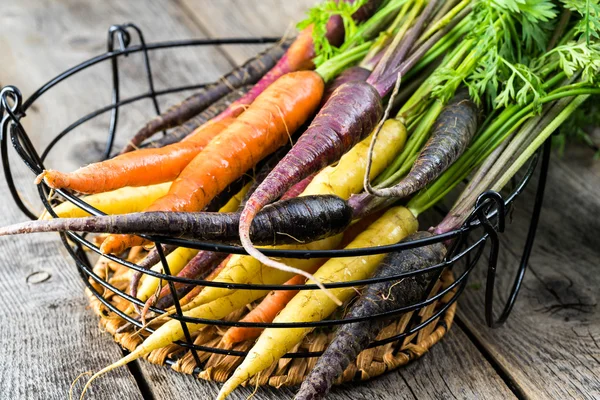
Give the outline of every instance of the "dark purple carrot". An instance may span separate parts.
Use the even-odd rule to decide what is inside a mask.
[[[333,339],[301,386],[294,400],[315,400],[324,398],[335,381],[357,357],[359,353],[369,345],[390,321],[385,319],[370,319],[366,321],[341,325],[336,331]],[[424,298],[431,281],[436,276],[437,272],[433,271],[397,280],[368,285],[357,300],[351,307],[346,318],[355,318],[369,316],[392,311],[414,304]],[[397,276],[401,274],[420,270],[441,263],[445,256],[447,250],[441,242],[428,246],[391,253],[387,256],[378,268],[373,277],[378,278]],[[433,235],[426,232],[418,232],[405,239],[406,241],[426,238]]]
[[[173,106],[163,113],[149,121],[143,128],[139,130],[120,153],[125,153],[136,149],[145,140],[157,132],[177,126],[182,124],[208,107],[216,101],[232,91],[245,85],[254,84],[274,66],[287,50],[291,44],[293,40],[286,40],[271,47],[249,60],[241,66],[236,68],[213,83],[187,98],[180,103]]]
[[[200,212],[196,213],[176,212],[144,212],[128,214],[30,221],[0,229],[0,236],[40,232],[59,232],[70,231],[83,232],[166,236],[234,244],[239,243],[238,228],[241,213],[210,213]],[[337,196],[327,195],[323,196],[306,196],[275,203],[267,206],[257,216],[252,224],[251,235],[256,242],[265,245],[273,245],[310,242],[341,233],[351,222],[351,210],[345,201]]]
[[[356,81],[364,81],[368,78],[372,71],[358,66],[354,66],[345,70],[337,77],[327,86],[323,96],[322,104],[324,105],[329,99],[335,90],[343,84],[346,83]]]
[[[247,253],[269,267],[290,271],[286,265],[265,256],[253,246],[250,236],[252,221],[262,208],[285,193],[293,185],[315,172],[336,161],[356,144],[370,134],[383,116],[383,98],[393,89],[402,70],[402,61],[416,40],[426,22],[430,17],[439,0],[431,0],[417,20],[410,33],[403,41],[390,47],[386,56],[365,82],[356,81],[345,83],[338,87],[316,116],[307,130],[299,139],[292,149],[252,195],[242,212],[239,225],[239,238]]]
[[[443,109],[436,121],[430,138],[424,146],[422,150],[407,176],[402,179],[399,183],[392,187],[379,189],[367,187],[371,193],[380,197],[394,197],[400,199],[404,198],[423,188],[443,173],[467,148],[477,129],[479,113],[477,106],[469,99],[468,92],[462,90],[454,97],[453,101]]]
[[[236,89],[224,96],[200,113],[179,126],[173,129],[163,136],[150,142],[145,143],[141,145],[141,148],[154,147],[163,147],[170,144],[177,143],[192,133],[195,129],[209,121],[218,115],[222,112],[235,101],[245,94],[251,88],[250,84]]]

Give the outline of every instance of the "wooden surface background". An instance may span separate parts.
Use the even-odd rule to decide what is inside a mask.
[[[459,304],[458,320],[446,338],[418,362],[369,382],[334,389],[331,399],[431,399],[470,398],[600,399],[600,312],[598,308],[600,275],[600,162],[593,162],[590,151],[572,145],[562,160],[553,156],[538,237],[521,293],[508,323],[500,329],[488,330],[483,321],[485,273],[482,262]],[[315,0],[193,0],[153,1],[0,0],[0,85],[15,84],[26,96],[66,68],[105,51],[107,28],[112,24],[132,21],[142,28],[148,42],[206,37],[281,35],[293,29],[293,24]],[[71,382],[82,372],[97,370],[121,357],[122,352],[109,335],[100,331],[83,292],[83,285],[73,262],[69,260],[56,235],[40,235],[0,239],[0,397],[19,399],[66,399]],[[110,70],[106,62],[80,74],[54,88],[30,109],[23,123],[38,150],[49,142],[61,129],[84,114],[110,102]],[[89,399],[210,399],[218,392],[218,385],[201,381],[140,360],[97,381],[88,394]],[[157,88],[210,81],[256,52],[262,46],[225,46],[216,48],[168,50],[151,54]],[[107,114],[76,130],[47,161],[48,166],[71,169],[98,158],[109,121]],[[518,201],[511,225],[503,239],[504,246],[499,266],[497,308],[505,300],[521,251],[534,190],[532,185]],[[123,97],[146,91],[139,55],[132,55],[120,64]],[[150,100],[122,109],[117,147],[151,114]],[[32,175],[13,154],[13,166],[18,188],[35,208],[40,206],[33,193]],[[1,226],[26,219],[13,204],[3,177],[0,181],[2,206]],[[254,399],[293,398],[293,390],[259,389]],[[163,108],[186,93],[160,98]],[[235,392],[234,399],[245,399],[252,391],[246,388]]]

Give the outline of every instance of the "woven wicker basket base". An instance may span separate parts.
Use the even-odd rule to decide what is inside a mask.
[[[422,329],[400,341],[365,350],[361,352],[355,363],[351,364],[336,383],[370,379],[409,363],[425,354],[433,345],[440,341],[452,325],[456,310],[455,302],[439,317]],[[282,359],[245,384],[251,385],[269,385],[275,387],[298,385],[315,365],[317,358],[308,358]],[[91,307],[100,318],[100,326],[113,336],[116,342],[130,351],[136,348],[148,334],[135,332],[116,333],[125,323],[121,318],[106,308],[88,289],[87,292]],[[224,382],[241,362],[242,357],[218,355],[206,352],[198,352],[203,371],[198,376],[206,380]],[[171,345],[150,353],[147,359],[154,364],[165,365],[165,359],[177,360],[170,367],[181,373],[192,374],[197,365],[190,351],[178,345]],[[95,273],[116,287],[120,290],[126,290],[131,274],[131,270],[102,258],[94,268]],[[326,348],[332,336],[331,332],[316,329],[291,351],[298,352],[306,351],[310,352],[321,351]],[[221,339],[227,328],[208,326],[193,334],[194,344],[212,347],[226,348]],[[407,331],[413,312],[403,315],[384,329],[376,339],[384,339]],[[412,322],[417,324],[427,319],[448,302],[454,294],[453,290],[440,300],[419,311],[418,318]],[[90,280],[103,297],[121,310],[126,310],[132,308],[129,302]],[[432,293],[437,293],[440,289],[448,287],[454,280],[452,273],[446,270]],[[244,308],[229,315],[225,320],[236,321],[241,319],[250,309]],[[232,349],[243,351],[250,349],[254,340],[237,344]]]

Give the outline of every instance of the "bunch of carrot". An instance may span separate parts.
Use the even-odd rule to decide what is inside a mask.
[[[224,77],[230,85],[214,84],[154,119],[139,131],[121,155],[70,173],[49,170],[38,176],[38,183],[90,195],[83,199],[108,216],[90,216],[65,203],[54,208],[60,219],[47,218],[1,229],[0,235],[65,230],[109,233],[100,250],[118,255],[135,246],[152,244],[148,236],[157,235],[242,244],[248,255],[230,255],[159,245],[140,264],[159,273],[163,252],[173,273],[185,278],[213,280],[224,284],[317,285],[315,290],[248,290],[178,284],[166,286],[164,280],[138,273],[132,277],[131,294],[147,304],[143,310],[132,308],[126,311],[143,322],[150,318],[158,328],[128,356],[94,375],[87,384],[102,374],[185,337],[180,321],[171,318],[175,299],[186,296],[182,311],[187,318],[219,319],[254,302],[256,306],[241,321],[264,323],[308,322],[326,319],[342,304],[357,294],[353,288],[327,289],[322,282],[349,282],[370,277],[391,277],[441,263],[447,251],[442,243],[395,254],[324,260],[268,259],[254,244],[298,250],[348,249],[386,245],[447,232],[462,226],[481,191],[502,189],[531,155],[590,95],[599,93],[600,45],[597,41],[600,16],[583,1],[569,2],[497,0],[339,0],[314,7],[295,41],[280,44]],[[386,321],[351,323],[337,329],[330,345],[300,389],[297,399],[321,399],[352,360],[379,334]],[[232,327],[223,335],[224,346],[257,339],[253,348],[222,389],[219,398],[225,398],[234,388],[261,372],[303,340],[311,329],[292,330]],[[385,282],[365,288],[346,316],[353,319],[393,311],[422,299],[437,276],[430,272],[397,282]],[[417,232],[419,216],[438,202],[468,176],[473,176],[446,218],[429,232]],[[143,144],[155,132],[180,125],[174,132],[156,141]],[[186,323],[191,334],[204,327],[203,323]],[[253,184],[243,178],[253,174]],[[166,311],[155,315],[155,306]]]

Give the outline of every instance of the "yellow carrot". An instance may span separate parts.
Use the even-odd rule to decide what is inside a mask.
[[[236,212],[242,200],[246,195],[248,191],[252,185],[252,181],[246,185],[225,204],[218,212]]]
[[[320,194],[334,194],[346,200],[353,194],[359,193],[363,188],[363,179],[365,174],[370,144],[373,132],[368,137],[359,143],[341,158],[337,165],[327,167],[318,174],[314,178],[304,191],[301,196]],[[407,137],[406,130],[403,124],[397,120],[391,119],[385,122],[379,135],[374,150],[370,179],[374,179],[391,163],[404,146]]]
[[[313,328],[294,328],[288,329],[266,328],[248,355],[220,391],[218,399],[222,400],[243,382],[270,366],[288,352],[310,332]],[[345,248],[359,248],[386,245],[396,243],[418,230],[418,223],[414,215],[407,209],[403,207],[394,207],[388,211],[355,239]],[[320,290],[313,290],[299,292],[273,321],[274,323],[295,322],[311,322],[325,319],[337,308],[336,304],[324,293]],[[351,281],[368,278],[386,255],[369,256],[334,259],[329,260],[313,275],[323,283]],[[348,300],[356,291],[352,288],[331,289],[336,297],[343,301]]]
[[[142,211],[159,198],[163,196],[168,192],[171,182],[141,187],[125,187],[113,191],[86,196],[82,197],[82,200],[103,212],[110,215],[134,213]],[[53,208],[54,212],[61,218],[75,218],[88,216],[91,215],[70,202],[67,201]],[[40,217],[40,219],[48,220],[53,218],[45,211]]]

